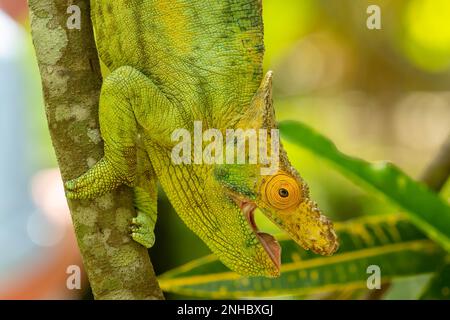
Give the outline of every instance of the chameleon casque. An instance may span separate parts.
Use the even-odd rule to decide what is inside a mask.
[[[272,73],[268,72],[263,78],[262,64],[264,55],[262,5],[260,0],[91,0],[91,13],[99,56],[111,72],[103,81],[99,105],[100,130],[104,143],[104,157],[83,175],[66,183],[67,197],[75,199],[90,199],[101,195],[125,183],[134,188],[137,215],[131,223],[131,238],[147,247],[151,247],[155,241],[153,232],[157,213],[157,182],[159,181],[175,210],[188,227],[199,236],[226,266],[242,275],[275,277],[279,275],[281,249],[274,236],[258,231],[254,218],[254,211],[257,207],[301,246],[319,254],[330,255],[336,251],[338,243],[332,224],[309,198],[308,187],[290,163],[281,145],[278,172],[269,176],[260,175],[260,164],[208,164],[174,165],[171,160],[171,150],[175,143],[170,136],[177,127],[192,130],[194,121],[202,121],[203,128],[256,128],[277,128],[272,101]]]

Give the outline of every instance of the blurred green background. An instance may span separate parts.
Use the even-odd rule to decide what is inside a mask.
[[[390,160],[413,178],[417,178],[436,153],[450,133],[450,1],[444,0],[286,0],[282,1],[262,0],[265,29],[265,70],[274,70],[274,100],[278,120],[299,120],[333,140],[342,152],[370,161]],[[23,144],[23,152],[16,155],[28,161],[10,163],[10,169],[24,176],[26,192],[12,194],[9,201],[22,204],[30,199],[30,207],[41,207],[33,197],[33,179],[57,166],[49,137],[40,90],[40,80],[29,33],[26,2],[17,0],[0,0],[1,21],[10,27],[0,28],[0,58],[17,67],[9,71],[23,74],[15,94],[21,97],[24,108],[18,115],[16,130],[21,131],[24,136],[14,141],[10,152],[15,152]],[[90,297],[86,290],[68,292],[65,288],[65,263],[80,264],[73,235],[61,237],[59,242],[43,246],[32,241],[38,249],[24,250],[22,255],[0,263],[0,297],[13,298],[71,297],[75,298]],[[361,216],[395,213],[398,209],[358,187],[342,175],[307,151],[286,142],[285,146],[292,162],[310,186],[312,197],[333,221],[342,221]],[[156,273],[160,274],[209,253],[207,247],[185,227],[161,191],[158,222],[156,228],[156,244],[150,251]],[[415,298],[430,276],[422,275],[401,279],[395,282],[385,297],[405,299]],[[32,294],[26,284],[17,290],[19,280],[11,281],[11,272],[25,262],[31,265],[40,265],[37,271],[33,268],[15,272],[22,283],[25,275],[38,283],[50,283],[36,279],[48,277],[48,270],[63,270],[53,287],[42,290],[35,286]],[[367,8],[372,3],[381,7],[382,30],[369,30],[366,26]],[[2,250],[13,250],[18,237],[29,237],[30,232],[13,232],[0,225],[0,235],[10,239],[8,246],[0,243],[0,260],[5,259]],[[41,213],[50,221],[50,228],[62,228],[69,235],[71,225],[53,221],[50,214]],[[8,117],[13,106],[0,97],[0,110],[3,117]],[[0,77],[0,87],[11,94],[9,77]],[[70,262],[52,256],[62,252],[74,252]],[[0,219],[10,219],[15,214],[4,207]],[[261,218],[262,229],[274,231],[274,227]],[[441,194],[447,200],[450,195],[450,188],[448,182]],[[50,255],[58,266],[42,263]],[[30,210],[24,210],[24,222],[29,221]],[[55,197],[64,194],[47,192]],[[169,293],[168,298],[179,297]]]

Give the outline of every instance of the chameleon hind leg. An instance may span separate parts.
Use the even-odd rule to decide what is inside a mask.
[[[104,142],[104,157],[84,174],[77,178],[65,183],[67,197],[74,199],[91,199],[114,189],[121,184],[126,184],[134,187],[137,168],[137,149],[136,144],[139,133],[148,138],[153,138],[158,141],[163,141],[165,137],[157,136],[164,132],[168,132],[167,123],[169,123],[165,117],[170,114],[174,117],[172,104],[151,80],[139,71],[126,65],[117,69],[105,78],[101,90],[99,106],[100,131]]]
[[[136,184],[134,188],[134,204],[138,215],[132,219],[131,230],[131,235],[134,240],[148,248],[152,247],[155,241],[154,230],[157,217],[157,180],[150,161],[145,150],[141,148],[137,148],[137,171]]]

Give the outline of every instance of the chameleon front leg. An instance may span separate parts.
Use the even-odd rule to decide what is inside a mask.
[[[101,91],[99,106],[100,131],[104,141],[104,157],[84,174],[77,178],[65,183],[67,197],[74,199],[91,199],[114,189],[121,184],[126,184],[135,188],[135,204],[138,209],[138,215],[133,222],[132,228],[133,238],[147,247],[154,243],[153,229],[156,218],[156,180],[148,156],[144,150],[139,150],[137,143],[139,134],[159,142],[164,141],[160,134],[167,131],[176,118],[171,103],[151,80],[139,71],[131,67],[125,66],[117,69],[104,79]],[[142,176],[147,172],[149,176]]]

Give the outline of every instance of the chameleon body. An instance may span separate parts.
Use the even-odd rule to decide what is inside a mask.
[[[307,186],[289,162],[281,145],[279,171],[269,176],[260,175],[260,164],[173,164],[170,152],[175,143],[170,136],[177,127],[193,131],[194,121],[202,121],[203,127],[224,130],[228,128],[276,128],[272,97],[272,73],[268,72],[263,78],[262,65],[264,51],[261,1],[245,0],[208,1],[200,0],[91,0],[91,13],[99,55],[111,72],[104,80],[99,101],[100,130],[104,143],[104,157],[83,175],[66,183],[66,193],[69,198],[83,199],[97,197],[124,183],[134,188],[137,213],[131,224],[131,234],[134,240],[149,248],[155,241],[153,231],[156,220],[157,184],[158,180],[179,216],[229,268],[243,275],[276,277],[280,272],[280,248],[273,236],[258,231],[254,219],[254,210],[258,208],[302,246],[319,254],[330,255],[338,248],[337,238],[331,223],[310,199]]]

